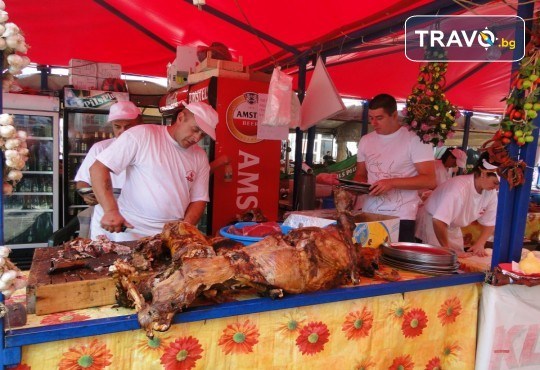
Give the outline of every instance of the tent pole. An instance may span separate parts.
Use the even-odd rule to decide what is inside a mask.
[[[200,6],[201,9],[208,13],[213,15],[222,20],[252,34],[281,48],[288,51],[294,55],[298,55],[300,52],[299,50],[257,29],[248,24],[244,23],[229,15],[224,13],[209,5],[205,4]],[[193,0],[184,0],[184,1],[193,5]]]
[[[361,133],[361,137],[367,134],[368,133],[369,117],[369,111],[368,113],[369,107],[369,102],[370,101],[366,100],[362,102],[362,116]]]
[[[306,162],[308,166],[313,166],[313,154],[314,144],[316,133],[316,126],[313,126],[308,129],[307,134],[307,139],[306,158]],[[324,64],[326,63],[326,59],[325,57],[321,57],[322,63]],[[317,58],[313,63],[314,67],[318,60]]]
[[[511,190],[506,181],[502,181],[499,190],[498,202],[494,240],[493,256],[491,264],[492,268],[502,262],[519,261],[523,244],[523,238],[525,226],[525,220],[527,216],[530,191],[532,179],[532,168],[534,164],[538,140],[538,129],[533,130],[534,139],[532,143],[527,144],[520,153],[518,146],[514,143],[508,145],[509,154],[513,158],[519,158],[525,161],[528,167],[525,172],[525,183],[515,189]],[[534,3],[527,0],[518,0],[517,15],[524,19],[532,19],[534,11]],[[521,38],[516,37],[515,59],[519,58],[518,51],[523,47]],[[511,75],[520,68],[520,62],[514,62]],[[525,25],[526,29],[532,29],[532,21],[527,21]],[[524,42],[526,46],[529,37],[526,33]],[[533,124],[538,125],[540,121],[537,117]]]
[[[468,144],[470,133],[470,129],[471,119],[474,113],[470,111],[466,111],[464,114],[465,119],[464,128],[464,132],[463,137],[462,144],[461,148],[466,152],[467,148],[468,148]]]
[[[298,210],[300,195],[300,181],[303,157],[302,155],[303,137],[303,132],[298,126],[295,130],[295,155],[293,189],[293,210]],[[298,64],[299,68],[298,85],[298,97],[301,104],[305,96],[306,82],[307,59],[301,59]]]
[[[170,44],[152,32],[148,29],[127,16],[123,13],[106,2],[102,0],[94,0],[97,4],[101,6],[116,16],[123,20],[149,37],[167,49],[176,53],[176,46]]]
[[[396,17],[391,18],[373,25],[356,30],[340,37],[322,44],[317,44],[316,48],[311,48],[306,50],[299,55],[294,55],[281,61],[280,65],[292,65],[301,56],[308,57],[312,55],[316,55],[329,56],[334,55],[347,54],[347,51],[364,43],[364,41],[377,39],[391,34],[403,30],[404,23],[410,16],[417,15],[451,15],[463,10],[463,8],[452,0],[445,0],[441,1],[435,1],[403,13]],[[490,2],[493,0],[477,0],[474,5],[479,6]]]

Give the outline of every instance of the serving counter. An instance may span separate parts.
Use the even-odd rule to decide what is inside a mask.
[[[402,280],[392,283],[363,277],[361,285],[305,294],[289,295],[277,300],[249,295],[240,296],[231,302],[198,306],[176,315],[171,329],[149,340],[139,327],[135,311],[123,308],[101,307],[41,316],[29,315],[27,325],[16,329],[5,328],[4,347],[1,358],[3,365],[19,364],[15,369],[236,369],[314,369],[337,368],[392,369],[435,368],[444,365],[444,369],[473,369],[475,360],[476,324],[480,285],[484,278],[483,273],[467,273],[436,277],[401,271]],[[10,298],[16,301],[25,301],[24,293]]]

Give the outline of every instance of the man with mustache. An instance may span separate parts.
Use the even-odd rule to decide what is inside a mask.
[[[103,214],[95,214],[92,221],[99,223],[101,233],[115,241],[135,240],[160,233],[164,224],[171,221],[181,220],[196,225],[203,214],[206,204],[209,200],[209,182],[210,168],[206,154],[197,144],[206,134],[215,140],[216,136],[215,129],[218,122],[218,113],[209,105],[201,101],[188,104],[174,117],[172,126],[139,125],[126,132],[98,156],[90,170],[93,187],[98,201],[102,206]],[[118,201],[114,198],[110,174],[126,170],[126,180]],[[98,237],[93,231],[92,238]]]

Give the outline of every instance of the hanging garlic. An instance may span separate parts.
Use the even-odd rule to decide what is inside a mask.
[[[7,37],[16,35],[20,34],[20,30],[18,26],[15,23],[11,22],[10,22],[5,24],[5,31],[2,33],[2,37]]]
[[[13,186],[10,184],[6,182],[4,182],[3,185],[3,193],[4,195],[8,195],[12,194],[13,190]]]
[[[0,23],[5,23],[9,18],[8,13],[6,11],[2,10],[0,10]]]
[[[19,139],[8,139],[7,141],[6,139],[5,145],[6,149],[13,149],[17,148],[20,144],[21,143]],[[3,128],[3,127],[0,127],[0,131]],[[5,127],[7,126],[3,126]]]
[[[0,278],[0,281],[9,282],[16,278],[17,274],[17,271],[13,270],[7,270],[9,271],[5,271]]]
[[[12,115],[5,113],[1,114],[0,115],[0,125],[4,126],[5,125],[14,125],[14,120]]]
[[[5,38],[7,46],[13,49],[15,49],[20,42],[20,35],[16,34],[14,35],[13,35],[6,37]]]
[[[3,246],[0,246],[0,257],[6,258],[7,257],[8,257],[11,251],[11,249],[7,247]]]
[[[0,126],[0,136],[2,136],[4,138],[9,139],[16,135],[16,130],[14,126],[8,125],[4,125],[6,126]],[[14,149],[12,148],[6,148],[9,149]]]
[[[17,170],[11,170],[8,174],[7,176],[9,180],[16,181],[22,180],[21,179],[23,175],[21,171]],[[20,164],[17,164],[17,168],[20,167]]]

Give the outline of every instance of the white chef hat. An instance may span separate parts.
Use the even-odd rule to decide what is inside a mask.
[[[466,167],[467,157],[466,153],[462,150],[458,148],[455,148],[451,150],[451,154],[456,158],[456,163],[458,167],[465,169]]]

